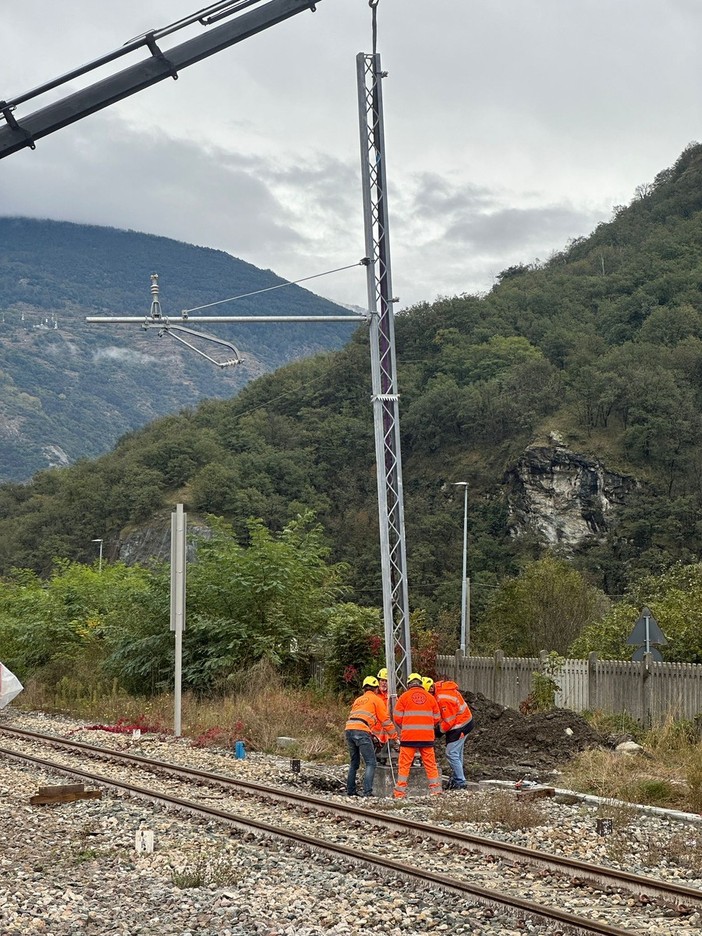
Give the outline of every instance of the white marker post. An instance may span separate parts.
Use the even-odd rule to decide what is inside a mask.
[[[151,830],[139,829],[135,834],[135,851],[139,854],[145,853],[150,855],[154,850],[154,832]]]
[[[174,737],[181,737],[181,700],[182,678],[182,637],[185,626],[186,580],[186,540],[187,516],[183,510],[183,504],[176,504],[176,511],[171,514],[171,568],[170,611],[170,630],[175,633],[174,709]]]

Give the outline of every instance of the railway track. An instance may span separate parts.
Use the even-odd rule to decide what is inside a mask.
[[[702,890],[564,858],[443,827],[413,821],[375,809],[367,809],[304,794],[95,745],[3,726],[0,735],[15,742],[13,747],[0,747],[0,754],[45,770],[62,773],[225,823],[251,834],[284,840],[311,853],[325,852],[341,860],[373,865],[385,874],[415,879],[423,886],[458,894],[473,902],[503,907],[523,918],[562,928],[550,931],[619,936],[640,932],[666,934],[673,932],[669,907],[676,907],[681,923],[687,910],[702,909]],[[367,839],[369,826],[384,829],[389,851],[400,851],[398,843],[436,844],[435,857],[424,848],[420,868],[412,861],[402,861],[352,846],[354,839]],[[594,918],[588,905],[592,889],[598,889],[597,914],[603,917],[603,895],[627,893],[635,895],[624,926]],[[103,760],[121,769],[147,771],[160,780],[161,788],[145,787],[115,775],[97,774],[76,765],[77,757]],[[522,897],[535,873],[553,887],[549,905]],[[235,801],[236,812],[203,802],[203,789],[216,788]],[[26,746],[48,746],[63,751],[64,761],[48,760],[26,750]],[[566,891],[572,904],[573,890],[582,894],[583,915],[577,915],[561,909]],[[269,812],[274,803],[281,816],[274,825],[254,817],[264,801]],[[621,897],[617,896],[610,913],[621,915]],[[163,787],[178,784],[178,793]],[[334,820],[326,823],[322,826],[324,814]],[[181,795],[184,787],[189,792],[188,799]]]

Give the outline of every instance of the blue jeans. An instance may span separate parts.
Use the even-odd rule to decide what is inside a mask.
[[[373,783],[376,764],[376,755],[370,732],[361,730],[346,730],[345,735],[350,757],[350,764],[347,779],[347,795],[356,795],[356,777],[362,755],[365,766],[363,786],[363,795],[372,795]]]
[[[461,738],[455,741],[446,743],[446,756],[453,774],[453,785],[460,787],[465,786],[466,782],[463,765],[463,752],[466,740],[465,733]]]

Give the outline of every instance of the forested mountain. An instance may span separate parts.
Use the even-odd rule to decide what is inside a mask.
[[[182,310],[282,283],[278,277],[219,251],[201,248],[160,237],[102,227],[20,218],[0,218],[0,481],[23,481],[42,468],[69,463],[108,451],[123,433],[144,425],[155,418],[209,398],[229,398],[250,379],[290,361],[321,350],[340,347],[350,336],[352,325],[301,325],[210,326],[211,333],[235,342],[245,359],[245,365],[223,371],[170,339],[134,326],[86,325],[85,315],[147,315],[150,308],[150,273],[159,273],[163,314],[179,315]],[[291,286],[214,308],[212,314],[260,315],[343,314],[344,310],[299,287]]]
[[[504,480],[529,447],[559,437],[561,448],[591,461],[598,473],[617,473],[629,479],[625,497],[567,557],[610,595],[618,595],[642,574],[700,558],[702,536],[702,147],[695,145],[588,237],[571,244],[545,263],[505,269],[494,289],[484,297],[464,295],[406,309],[396,320],[411,603],[439,621],[459,607],[463,499],[450,482],[469,481],[469,565],[478,633],[483,606],[499,581],[545,549],[537,534],[516,536]],[[40,472],[29,484],[0,487],[0,569],[26,565],[46,573],[55,555],[92,560],[91,538],[99,536],[114,548],[124,528],[146,523],[181,499],[191,513],[224,515],[245,538],[245,518],[256,515],[275,530],[304,508],[312,508],[323,524],[335,558],[348,561],[355,601],[380,604],[376,495],[367,333],[360,329],[344,349],[286,366],[251,383],[231,400],[206,402],[125,436],[110,454],[65,469]]]

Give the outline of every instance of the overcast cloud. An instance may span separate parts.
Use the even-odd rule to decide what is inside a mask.
[[[389,76],[384,85],[390,220],[394,291],[403,306],[444,295],[488,290],[499,271],[515,263],[544,259],[611,216],[612,206],[630,201],[636,187],[673,163],[688,142],[700,138],[702,2],[689,0],[379,0],[379,51]],[[292,280],[354,262],[364,256],[354,55],[371,50],[371,16],[367,0],[319,0],[317,12],[302,14],[184,71],[177,82],[169,80],[39,141],[35,152],[24,150],[0,161],[0,214],[52,218],[141,230],[223,250]],[[150,28],[162,27],[201,8],[189,0],[121,0],[108,4],[85,0],[5,0],[0,38],[0,98],[8,99],[101,55]],[[308,284],[316,291],[340,302],[365,305],[365,276],[359,268]],[[163,40],[164,49],[189,37],[183,31]],[[17,109],[17,119],[39,105]]]

